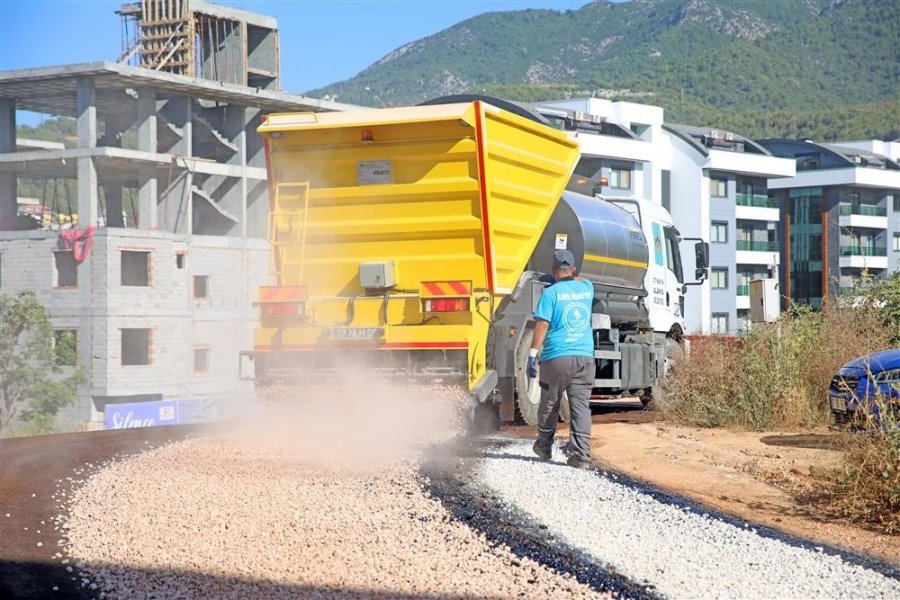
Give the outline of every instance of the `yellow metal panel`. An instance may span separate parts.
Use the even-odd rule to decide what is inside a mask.
[[[260,348],[271,346],[277,330],[283,343],[298,346],[322,343],[324,328],[340,325],[386,328],[382,347],[401,345],[465,344],[468,349],[470,385],[484,374],[487,331],[497,300],[490,298],[512,288],[521,274],[578,159],[578,146],[562,133],[535,122],[477,102],[459,104],[343,112],[270,115],[258,131],[267,137],[269,168],[273,186],[308,181],[308,194],[303,195],[304,233],[294,240],[279,238],[276,252],[281,264],[280,285],[306,285],[309,297],[303,323],[277,328],[267,326],[257,331],[256,342]],[[470,281],[473,311],[457,314],[423,315],[420,294],[423,282]],[[360,262],[390,262],[397,285],[385,310],[381,294],[368,295],[360,286],[358,276]],[[277,204],[272,224],[291,228],[297,220],[278,215],[299,207]]]
[[[494,266],[496,275],[495,290],[512,290],[521,275],[573,171],[579,156],[579,146],[562,133],[509,112],[487,107],[485,111],[485,180]]]

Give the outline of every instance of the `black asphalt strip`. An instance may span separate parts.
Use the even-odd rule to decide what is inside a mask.
[[[555,537],[547,528],[498,498],[494,492],[478,482],[474,472],[477,461],[486,457],[490,450],[523,441],[497,438],[463,438],[431,449],[421,467],[426,490],[446,507],[455,518],[484,534],[491,542],[506,545],[517,555],[530,558],[558,572],[571,574],[580,582],[598,591],[612,593],[616,596],[639,599],[661,597],[649,584],[633,581],[616,572],[610,565],[598,564],[597,559]],[[662,503],[727,523],[741,529],[752,529],[757,535],[811,551],[840,557],[844,562],[866,568],[891,578],[900,580],[900,569],[875,558],[800,538],[769,527],[743,520],[700,505],[686,498],[672,494],[605,466],[592,469],[594,474],[649,496]]]

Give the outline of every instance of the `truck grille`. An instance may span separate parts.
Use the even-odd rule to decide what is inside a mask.
[[[857,389],[861,377],[853,375],[844,375],[846,376],[837,375],[831,380],[830,389],[833,391],[841,393],[851,392]]]

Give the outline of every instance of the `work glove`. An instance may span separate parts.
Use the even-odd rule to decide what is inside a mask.
[[[535,378],[538,376],[537,357],[536,353],[531,353],[528,358],[526,371],[529,378]]]

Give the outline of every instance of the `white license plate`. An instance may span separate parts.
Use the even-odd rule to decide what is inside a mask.
[[[328,330],[328,338],[332,340],[372,340],[381,338],[384,334],[384,329],[377,327],[333,327]]]
[[[830,397],[830,405],[832,410],[843,412],[846,412],[847,410],[846,400],[844,398],[836,397]]]

